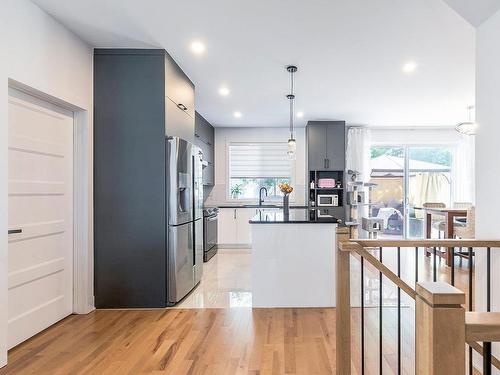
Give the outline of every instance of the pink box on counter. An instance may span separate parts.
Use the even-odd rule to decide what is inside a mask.
[[[333,188],[336,186],[336,182],[335,179],[327,178],[322,178],[318,180],[318,187],[321,188]]]

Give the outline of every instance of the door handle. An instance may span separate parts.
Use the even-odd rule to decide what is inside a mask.
[[[11,234],[17,234],[22,233],[22,229],[9,229],[8,232],[9,236]]]
[[[177,103],[177,107],[184,111],[188,110],[187,109],[187,108],[184,104],[180,103],[178,105]]]
[[[327,169],[327,160],[325,157],[324,162],[324,168]]]
[[[234,219],[236,219],[236,209],[234,209]]]
[[[330,161],[327,157],[326,162],[327,160],[327,169],[331,168],[330,167]]]

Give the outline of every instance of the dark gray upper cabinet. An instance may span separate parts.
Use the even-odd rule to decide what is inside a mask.
[[[196,111],[195,120],[195,144],[200,147],[203,153],[203,159],[209,164],[203,168],[203,185],[214,185],[214,161],[215,139],[214,127],[202,116]]]
[[[345,166],[345,122],[341,121],[309,121],[306,129],[307,141],[308,170],[344,170]]]
[[[175,61],[166,53],[165,62],[165,78],[166,96],[176,104],[179,108],[190,116],[193,120],[195,116],[195,94],[194,85],[185,74]]]
[[[327,154],[326,150],[327,138],[326,140],[327,125],[323,122],[309,122],[306,129],[307,137],[308,170],[327,170]]]
[[[327,161],[327,165],[329,170],[345,170],[345,122],[341,121],[329,123],[327,127],[326,140],[327,144],[326,147]]]

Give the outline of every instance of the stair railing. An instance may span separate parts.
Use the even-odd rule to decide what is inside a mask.
[[[500,341],[500,313],[491,313],[491,248],[500,248],[500,241],[494,240],[457,239],[391,240],[369,239],[371,240],[351,239],[347,228],[337,228],[336,260],[336,374],[350,375],[354,364],[351,351],[352,338],[351,329],[351,275],[350,262],[352,255],[359,260],[361,265],[360,338],[360,374],[365,375],[365,357],[364,270],[366,262],[379,272],[379,374],[383,374],[383,339],[382,320],[383,312],[382,277],[386,278],[397,286],[397,373],[402,374],[401,329],[401,291],[415,301],[415,373],[419,375],[466,374],[466,365],[465,344],[468,344],[468,374],[473,375],[473,350],[483,356],[483,374],[491,374],[491,365],[500,370],[500,361],[491,354],[491,342]],[[455,269],[453,260],[451,267],[451,284],[438,281],[436,254],[439,247],[468,248],[468,302],[464,292],[455,287]],[[486,312],[472,312],[473,302],[473,253],[486,250]],[[432,281],[419,281],[419,251],[420,247],[433,248],[433,264]],[[413,288],[401,278],[401,251],[413,251],[415,258],[415,284]],[[383,249],[387,247],[397,248],[397,269],[395,273],[383,263]],[[378,250],[378,258],[373,254],[373,250]],[[483,342],[482,346],[477,342]]]

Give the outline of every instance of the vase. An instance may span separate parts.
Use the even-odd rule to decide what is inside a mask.
[[[288,218],[289,216],[289,196],[287,193],[283,198],[283,213],[285,218]]]

